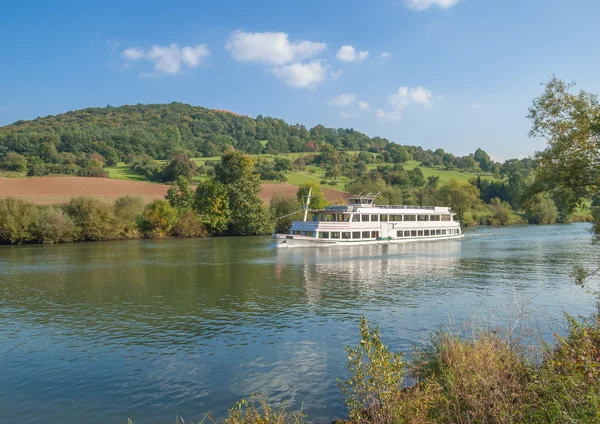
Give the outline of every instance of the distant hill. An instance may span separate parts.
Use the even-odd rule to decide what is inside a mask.
[[[319,143],[327,143],[338,150],[365,151],[370,150],[376,152],[385,148],[390,142],[384,138],[368,136],[353,129],[334,129],[318,125],[309,130],[300,124],[288,124],[283,120],[260,115],[255,118],[239,115],[231,111],[215,110],[179,103],[89,108],[27,121],[18,121],[8,126],[0,127],[0,158],[13,151],[28,156],[37,156],[43,159],[58,152],[83,153],[98,153],[104,156],[117,156],[121,158],[145,153],[156,159],[168,159],[175,151],[186,150],[193,156],[217,156],[229,146],[252,154],[304,152],[314,151]]]

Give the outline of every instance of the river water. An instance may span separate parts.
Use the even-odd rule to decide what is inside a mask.
[[[270,238],[232,238],[94,243],[61,245],[0,247],[0,422],[46,423],[51,422],[126,423],[129,417],[137,423],[173,423],[177,414],[188,420],[199,420],[208,410],[221,419],[237,399],[262,391],[275,403],[285,402],[293,410],[303,409],[313,421],[327,421],[347,414],[336,379],[346,377],[345,346],[357,344],[360,317],[364,315],[373,323],[381,326],[382,338],[394,350],[410,351],[412,345],[426,342],[431,331],[450,322],[509,315],[515,298],[530,302],[527,311],[546,337],[563,325],[562,312],[586,315],[596,311],[596,297],[569,281],[574,264],[593,265],[598,260],[598,251],[591,248],[588,224],[529,227],[475,229],[459,241],[423,242],[402,245],[274,249]]]

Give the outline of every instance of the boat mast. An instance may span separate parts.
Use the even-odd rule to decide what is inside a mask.
[[[306,200],[304,208],[304,216],[303,221],[306,222],[309,209],[312,187],[309,187],[309,191],[307,197],[306,195]]]

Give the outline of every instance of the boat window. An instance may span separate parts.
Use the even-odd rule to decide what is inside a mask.
[[[340,232],[331,232],[331,238],[334,239],[339,239],[340,237]]]
[[[430,221],[440,221],[440,215],[431,215],[430,217]]]
[[[368,231],[363,231],[362,234],[362,238],[366,239],[370,238],[370,232]]]
[[[397,231],[397,237],[403,237],[404,232],[400,230],[401,231]]]
[[[347,222],[348,216],[349,215],[340,214],[336,216],[338,217],[337,221],[340,222]]]
[[[404,215],[404,221],[416,221],[416,215]]]
[[[364,222],[368,222],[369,220],[369,215],[361,215],[361,221]]]
[[[410,237],[410,231],[404,231],[404,237]]]
[[[441,230],[439,229],[436,230],[436,235],[441,235]]]
[[[415,230],[411,230],[411,237],[416,237],[417,235],[417,231]]]
[[[424,236],[428,236],[430,235],[430,231],[428,230],[424,230]]]
[[[449,214],[443,214],[445,215],[441,215],[441,221],[443,221],[447,222],[451,221],[451,215]]]
[[[319,232],[319,238],[324,239],[329,239],[329,232]]]
[[[447,233],[446,229],[442,229],[442,235],[447,235]]]
[[[315,238],[317,233],[315,232],[308,232],[305,234],[309,237],[311,237]]]
[[[379,232],[377,231],[372,231],[371,234],[371,238],[378,238],[379,236]]]
[[[378,221],[379,215],[371,215],[371,221],[374,222]]]
[[[342,238],[345,239],[350,239],[351,237],[351,233],[349,232],[342,232]]]
[[[380,215],[380,221],[385,222],[389,221],[388,220],[388,215]]]
[[[355,239],[360,239],[361,237],[361,233],[359,232],[352,232],[352,238]]]
[[[429,221],[429,216],[427,215],[418,215],[417,218],[418,221]]]
[[[421,237],[423,236],[423,230],[418,230],[418,236]]]
[[[389,217],[389,221],[402,221],[401,215],[390,215]]]

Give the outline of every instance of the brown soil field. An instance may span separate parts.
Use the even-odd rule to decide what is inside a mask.
[[[31,177],[29,178],[0,178],[0,197],[16,196],[33,203],[42,205],[66,203],[73,196],[90,195],[113,201],[122,196],[129,194],[140,194],[148,201],[164,198],[169,185],[115,179],[101,178],[71,177]],[[296,194],[298,187],[287,184],[280,184],[264,183],[260,195],[261,199],[268,203],[275,193]],[[345,193],[327,188],[322,188],[324,195],[330,201],[340,199]]]

